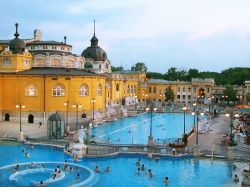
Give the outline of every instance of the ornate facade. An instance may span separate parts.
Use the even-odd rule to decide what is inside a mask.
[[[147,79],[145,73],[135,71],[135,68],[118,72],[111,73],[111,64],[105,51],[99,46],[97,37],[94,35],[91,39],[91,45],[84,50],[81,55],[72,54],[72,46],[66,43],[66,36],[63,42],[51,41],[44,41],[41,37],[41,31],[35,30],[33,39],[20,40],[17,26],[14,40],[0,40],[0,120],[11,121],[19,121],[20,110],[15,106],[26,105],[22,110],[22,121],[32,123],[46,122],[51,114],[57,112],[69,123],[74,123],[78,117],[80,123],[86,120],[95,119],[108,116],[126,109],[144,108],[149,100],[158,103],[163,103],[165,90],[170,85],[174,91],[174,102],[188,103],[199,100],[205,102],[216,93],[214,79],[194,79],[190,82],[158,80],[154,79]]]

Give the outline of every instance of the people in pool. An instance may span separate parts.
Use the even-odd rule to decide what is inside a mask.
[[[47,184],[42,181],[39,182],[34,184],[36,186],[46,186]]]
[[[144,164],[142,164],[141,169],[143,172],[145,169],[145,168]]]
[[[25,155],[26,158],[30,158],[30,154],[27,152]]]
[[[234,177],[234,182],[239,182],[239,178],[236,173]]]
[[[14,173],[16,173],[19,169],[19,165],[17,163],[16,167],[11,171]]]
[[[140,157],[136,162],[136,166],[139,166],[140,164]]]
[[[110,171],[110,167],[108,165],[105,169],[106,172],[109,172]]]
[[[77,173],[77,175],[75,179],[77,180],[80,179],[80,173]]]
[[[153,174],[151,169],[149,169],[148,171],[148,175],[151,179],[153,176]]]
[[[140,168],[138,168],[136,174],[139,175],[140,173]]]
[[[163,181],[164,184],[168,184],[169,182],[169,181],[168,177],[165,177]]]
[[[95,168],[95,172],[100,173],[99,167],[97,165]]]

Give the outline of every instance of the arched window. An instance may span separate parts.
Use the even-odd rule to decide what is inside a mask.
[[[86,84],[82,84],[79,89],[79,96],[87,96],[88,94],[88,86]]]
[[[102,88],[100,84],[99,84],[97,88],[97,96],[101,96],[102,94]]]
[[[25,95],[28,96],[37,96],[37,89],[34,84],[30,84],[26,86],[25,89]]]
[[[107,63],[105,65],[106,70],[107,69],[109,68],[109,67]]]
[[[72,60],[68,60],[66,63],[66,67],[69,68],[73,68],[74,66],[74,62]]]
[[[186,90],[185,86],[184,88],[183,86],[183,92],[187,91]]]
[[[59,84],[57,85],[52,88],[52,96],[64,96],[65,94],[65,90],[63,86]]]
[[[93,68],[93,66],[90,62],[86,62],[88,63],[85,63],[84,68]]]
[[[180,87],[177,88],[178,92],[180,92]]]
[[[44,67],[45,65],[45,60],[41,59],[36,59],[35,62],[35,66],[38,67]]]
[[[51,61],[51,67],[60,67],[61,63],[62,62],[58,59],[55,59]]]
[[[116,91],[119,91],[119,83],[117,83],[116,86]]]
[[[188,86],[188,92],[192,91],[191,90],[190,86],[189,88]]]

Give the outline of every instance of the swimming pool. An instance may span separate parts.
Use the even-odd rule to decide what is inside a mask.
[[[99,142],[105,142],[109,141],[109,143],[120,144],[147,144],[148,138],[150,131],[150,113],[145,114],[134,117],[131,117],[122,119],[112,122],[108,122],[95,128],[91,128],[91,134],[95,136],[95,140]],[[155,141],[157,144],[157,139],[161,140],[181,138],[183,133],[184,127],[184,117],[183,113],[154,113],[152,123],[152,130]],[[193,123],[193,115],[186,114],[185,120],[186,122],[185,127],[186,125],[186,133],[191,131]]]
[[[229,181],[231,181],[232,171],[232,163],[226,161],[202,159],[200,160],[189,157],[180,158],[178,157],[163,157],[157,162],[154,160],[148,160],[145,156],[133,155],[128,156],[124,155],[119,155],[121,156],[102,158],[84,158],[77,162],[77,164],[88,168],[94,170],[95,166],[99,166],[101,173],[99,174],[99,179],[96,184],[93,185],[96,187],[108,187],[112,186],[127,187],[136,186],[143,187],[148,186],[157,187],[166,186],[163,182],[163,178],[167,176],[170,181],[168,186],[194,187],[206,186],[221,187]],[[25,146],[25,151],[22,153],[23,145],[0,145],[0,167],[7,165],[28,162],[64,162],[66,159],[68,163],[72,163],[72,160],[70,156],[66,155],[60,150],[55,150],[51,147],[37,146],[31,151],[28,146]],[[145,164],[145,171],[142,171],[138,176],[136,173],[138,166],[134,165],[139,157],[141,160],[141,164]],[[152,170],[153,177],[151,178],[146,174],[149,168]],[[0,186],[7,186],[6,181],[0,181]],[[110,172],[105,172],[104,168],[108,166],[110,167]],[[25,157],[26,152],[30,152],[30,158]],[[74,183],[74,179],[69,177],[70,183]],[[0,169],[0,179],[3,174]],[[69,186],[63,183],[59,186]],[[54,184],[48,186],[53,186],[57,184],[56,181]],[[37,179],[35,175],[33,180]]]

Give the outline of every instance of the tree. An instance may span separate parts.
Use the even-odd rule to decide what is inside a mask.
[[[170,67],[172,68],[169,68],[167,72],[165,74],[165,78],[166,80],[175,81],[178,79],[178,73],[176,68],[174,67]]]
[[[164,79],[164,75],[162,73],[154,72],[147,72],[146,77],[150,79]]]
[[[116,67],[112,66],[111,69],[112,72],[122,71],[123,69],[123,67]]]
[[[198,78],[199,77],[199,73],[198,69],[189,69],[187,73],[187,81],[191,81],[192,78]]]
[[[224,99],[225,97],[228,105],[229,103],[229,101],[236,101],[237,100],[236,95],[236,91],[234,90],[232,85],[227,84],[225,87],[225,89],[223,93],[224,95]]]
[[[138,71],[142,72],[147,73],[147,68],[145,64],[146,63],[140,62],[139,62],[135,64],[135,70]]]
[[[165,101],[170,102],[168,101],[173,101],[174,99],[174,91],[173,91],[171,86],[169,86],[166,88],[165,95]]]

